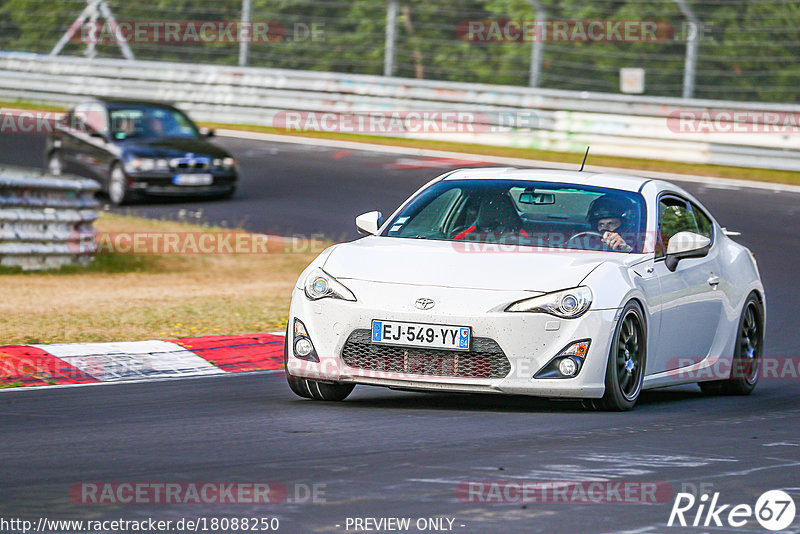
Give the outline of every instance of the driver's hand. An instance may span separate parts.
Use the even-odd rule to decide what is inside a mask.
[[[633,248],[627,244],[619,234],[614,232],[606,231],[603,235],[603,242],[610,248],[614,250],[618,250],[629,251]]]

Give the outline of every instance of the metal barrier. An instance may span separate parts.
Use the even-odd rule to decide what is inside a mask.
[[[1,168],[0,173],[0,266],[22,267],[24,270],[49,269],[71,264],[87,265],[98,248],[93,222],[98,218],[98,202],[93,195],[99,188],[99,183],[88,179],[64,177],[54,178],[34,170],[11,168]]]
[[[343,116],[396,111],[465,111],[480,115],[478,127],[472,133],[364,132],[373,134],[581,153],[591,144],[593,154],[800,171],[800,140],[799,129],[800,106],[622,95],[420,80],[374,76],[226,66],[44,56],[3,51],[0,55],[0,98],[66,103],[97,96],[160,100],[177,103],[199,121],[276,126],[275,116],[287,110],[326,113]],[[684,132],[680,113],[697,118],[693,127],[690,119]],[[759,115],[756,126],[748,123],[747,113]]]

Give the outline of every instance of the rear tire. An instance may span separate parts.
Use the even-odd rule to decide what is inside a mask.
[[[333,384],[310,379],[295,377],[289,373],[288,369],[289,349],[289,330],[287,326],[284,348],[284,366],[287,382],[292,392],[303,398],[325,401],[343,401],[353,390],[356,384]]]
[[[723,380],[704,382],[698,384],[703,393],[711,395],[749,395],[755,388],[759,379],[758,375],[761,363],[764,332],[763,310],[757,296],[752,292],[745,302],[739,322],[730,378]]]
[[[642,389],[646,360],[647,336],[643,312],[640,305],[634,301],[630,301],[623,309],[613,335],[613,339],[607,363],[605,382],[605,393],[601,399],[586,399],[582,405],[592,409],[610,411],[626,411],[632,409],[636,404]]]
[[[49,154],[47,162],[47,171],[49,175],[54,176],[61,176],[64,171],[64,167],[59,153],[56,149]]]

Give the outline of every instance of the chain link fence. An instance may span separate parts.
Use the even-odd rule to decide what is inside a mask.
[[[616,93],[623,91],[647,95],[790,103],[800,103],[800,3],[796,0],[654,0],[598,0],[588,3],[571,0],[459,0],[157,0],[134,2],[127,0],[0,0],[0,50],[17,51],[202,64],[237,65],[360,74],[392,75],[400,77]]]

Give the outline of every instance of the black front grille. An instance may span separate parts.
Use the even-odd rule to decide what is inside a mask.
[[[210,158],[206,157],[186,157],[182,158],[175,158],[170,161],[170,167],[175,170],[205,170],[210,168],[211,162]]]
[[[461,351],[391,346],[371,343],[371,330],[364,329],[353,331],[346,342],[342,351],[342,358],[348,367],[384,373],[393,373],[443,377],[480,378],[504,378],[510,371],[510,363],[500,347],[494,340],[487,338],[472,338],[470,351]]]

